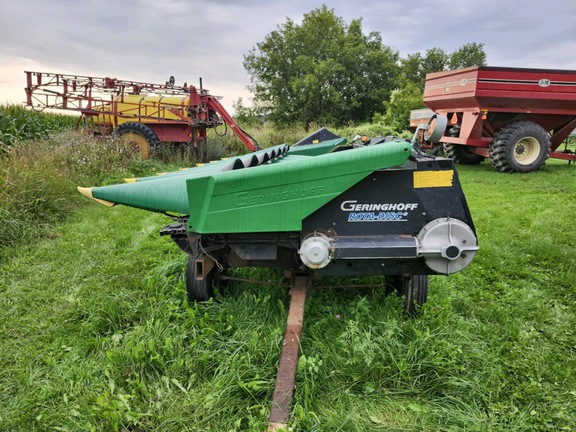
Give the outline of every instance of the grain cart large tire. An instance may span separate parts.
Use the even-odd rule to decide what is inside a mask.
[[[471,151],[467,146],[456,144],[452,144],[444,143],[444,154],[455,162],[464,165],[477,165],[484,160],[484,156],[481,156]]]
[[[473,165],[481,163],[485,159],[484,157],[473,152],[468,146],[448,143],[443,143],[444,154],[449,158],[450,158],[456,163],[467,165]],[[458,137],[459,135],[460,126],[454,126],[450,131],[450,136]]]
[[[116,129],[115,134],[122,139],[124,143],[131,149],[133,149],[139,153],[143,159],[147,159],[157,152],[160,145],[160,142],[155,132],[144,124],[136,122],[127,122],[122,124]]]
[[[546,130],[536,123],[525,121],[511,124],[500,130],[495,136],[490,146],[490,161],[494,169],[500,172],[530,172],[538,170],[548,157],[548,153],[551,145],[550,138]]]
[[[444,143],[443,146],[445,155],[449,158],[453,159],[455,163],[463,164],[468,165],[473,165],[481,163],[484,159],[484,157],[475,153],[470,150],[468,146],[455,144]]]

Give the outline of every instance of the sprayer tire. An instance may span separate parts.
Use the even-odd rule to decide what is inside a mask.
[[[143,159],[147,159],[156,153],[160,145],[160,142],[155,132],[145,124],[137,122],[126,122],[117,127],[115,133],[118,138],[123,137],[128,145],[139,153]]]
[[[490,146],[490,161],[494,169],[500,172],[519,172],[524,173],[538,170],[548,157],[551,144],[549,135],[544,128],[535,123],[527,121],[521,121],[509,125],[501,129],[495,136]]]

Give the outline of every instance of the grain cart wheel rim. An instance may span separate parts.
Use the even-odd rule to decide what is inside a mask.
[[[148,159],[151,155],[156,152],[159,146],[159,140],[154,131],[144,124],[136,122],[127,122],[120,125],[116,130],[116,135],[121,138],[128,147],[138,152],[143,159]]]
[[[499,131],[494,138],[490,147],[490,161],[494,169],[501,172],[530,172],[538,170],[541,165],[546,161],[551,144],[549,136],[545,129],[536,123],[525,121],[510,124]]]
[[[540,146],[539,141],[532,137],[525,137],[521,139],[514,145],[513,152],[515,160],[525,165],[534,163],[537,159],[540,151]]]
[[[191,301],[202,302],[214,297],[214,288],[215,284],[214,271],[210,270],[206,272],[204,266],[206,261],[189,256],[186,268],[186,286],[188,297]]]

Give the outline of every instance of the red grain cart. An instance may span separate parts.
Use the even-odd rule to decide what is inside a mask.
[[[528,172],[537,170],[548,157],[576,161],[576,154],[566,148],[562,151],[557,150],[576,127],[576,71],[493,67],[474,67],[465,69],[427,74],[423,103],[437,113],[447,116],[449,120],[447,135],[442,138],[446,155],[462,164],[476,164],[488,157],[495,170],[502,172]]]

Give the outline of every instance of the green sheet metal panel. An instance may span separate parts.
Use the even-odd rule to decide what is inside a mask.
[[[183,214],[187,214],[188,210],[188,200],[186,188],[186,179],[182,176],[160,176],[152,180],[92,188],[91,193],[92,197],[98,200],[102,200],[112,204],[119,204],[151,211],[160,212],[173,212]],[[206,172],[197,174],[200,176],[207,176]]]
[[[337,147],[343,145],[347,142],[347,138],[337,138],[331,140],[323,141],[319,143],[295,146],[290,146],[290,154],[298,155],[311,156],[317,156],[323,154],[329,153]]]
[[[145,181],[100,187],[80,189],[83,193],[108,205],[121,204],[151,211],[190,214],[189,230],[201,233],[262,232],[273,231],[299,231],[302,219],[356,183],[375,170],[402,164],[411,153],[411,146],[403,140],[375,146],[325,154],[317,156],[304,156],[297,154],[283,153],[268,163],[250,167],[249,155],[238,158],[185,171],[185,174],[160,176]]]
[[[302,219],[352,186],[375,170],[392,167],[404,163],[411,153],[411,145],[405,141],[394,141],[385,144],[326,154],[296,161],[292,163],[279,163],[263,165],[255,168],[216,173],[201,178],[187,179],[187,184],[190,218],[187,226],[190,231],[204,234],[213,233],[263,232],[286,231],[300,231]]]
[[[163,212],[173,212],[183,214],[188,214],[188,197],[186,187],[186,179],[207,176],[213,173],[236,169],[248,169],[244,167],[253,167],[271,160],[282,160],[290,149],[285,145],[280,145],[254,153],[230,158],[183,171],[177,171],[160,176],[144,177],[130,183],[92,188],[92,197],[112,203],[125,205],[152,211]]]

